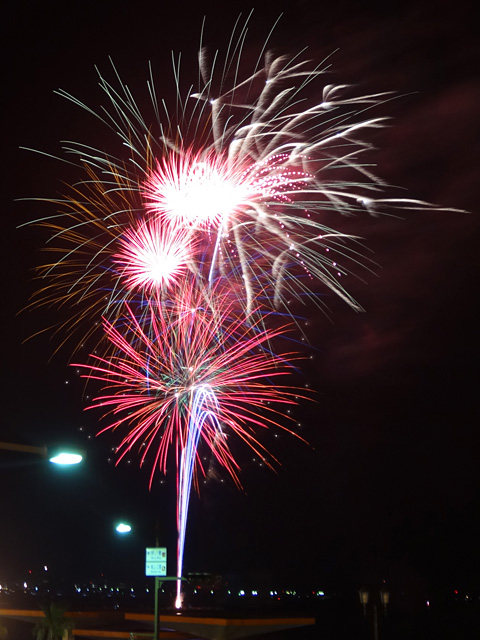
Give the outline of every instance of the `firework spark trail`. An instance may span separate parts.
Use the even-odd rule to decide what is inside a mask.
[[[179,484],[177,504],[177,530],[178,534],[177,549],[177,576],[180,580],[183,574],[183,564],[185,540],[190,497],[199,441],[206,421],[211,421],[218,434],[218,438],[225,438],[217,417],[221,411],[214,392],[209,385],[202,385],[196,389],[192,396],[192,406],[189,419],[187,442],[181,454],[179,477]],[[177,582],[176,608],[181,608],[181,580]]]

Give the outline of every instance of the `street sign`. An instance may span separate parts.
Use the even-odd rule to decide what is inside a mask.
[[[162,547],[158,547],[154,548],[146,548],[146,555],[145,576],[167,576],[167,549]]]

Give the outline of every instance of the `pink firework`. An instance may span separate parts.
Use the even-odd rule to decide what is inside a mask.
[[[234,435],[242,440],[267,462],[275,460],[258,440],[258,431],[270,427],[285,428],[274,405],[296,405],[297,397],[294,388],[278,384],[277,379],[291,372],[291,354],[272,355],[267,345],[287,329],[264,330],[253,317],[233,316],[233,305],[226,298],[217,303],[215,312],[210,306],[208,294],[189,283],[174,293],[182,300],[183,311],[179,311],[174,299],[170,305],[153,296],[148,303],[148,310],[141,323],[129,307],[127,316],[119,327],[104,319],[104,328],[115,355],[108,358],[93,355],[92,365],[74,365],[89,370],[85,377],[101,381],[104,385],[104,393],[96,398],[89,408],[101,408],[111,417],[108,425],[101,431],[117,430],[123,434],[119,447],[119,459],[132,450],[140,451],[142,465],[149,460],[152,467],[151,482],[156,471],[166,472],[172,450],[178,472],[180,458],[189,438],[189,431],[198,414],[198,396],[209,397],[199,439],[239,485],[238,466],[229,447],[229,438]],[[196,470],[205,473],[200,459],[196,457]]]
[[[161,220],[157,217],[142,224],[137,228],[127,228],[119,239],[120,249],[113,259],[128,289],[142,289],[148,294],[159,288],[178,285],[180,279],[185,276],[194,247],[191,235],[188,231],[175,225],[162,224]]]

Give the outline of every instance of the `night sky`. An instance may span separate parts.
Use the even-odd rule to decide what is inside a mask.
[[[479,231],[478,202],[480,59],[477,26],[465,2],[322,3],[303,0],[294,3],[264,2],[253,14],[246,55],[259,49],[280,11],[286,10],[270,42],[276,51],[291,54],[308,45],[308,56],[319,61],[333,53],[329,83],[356,84],[360,92],[396,90],[398,97],[382,107],[382,114],[392,118],[390,127],[372,133],[378,174],[390,184],[405,188],[396,193],[471,212],[409,212],[393,217],[339,219],[338,228],[362,236],[377,266],[344,284],[367,311],[358,315],[326,291],[320,292],[330,308],[329,318],[313,308],[305,310],[312,358],[305,363],[303,379],[315,392],[315,404],[303,403],[295,412],[308,445],[286,435],[265,440],[282,464],[274,474],[241,449],[243,493],[229,480],[208,483],[192,500],[185,564],[186,571],[216,571],[226,576],[325,585],[380,581],[423,594],[456,588],[480,590],[480,496],[478,416],[478,337]],[[56,309],[18,314],[36,287],[32,272],[45,238],[37,229],[16,227],[48,211],[44,206],[16,199],[56,195],[63,180],[75,181],[75,170],[18,148],[24,146],[59,155],[61,140],[89,141],[101,148],[110,141],[100,123],[52,93],[60,87],[96,107],[101,100],[94,65],[107,70],[111,56],[123,80],[144,98],[148,59],[152,61],[159,94],[174,100],[170,50],[183,51],[185,76],[195,68],[196,50],[203,14],[207,17],[207,43],[224,49],[237,14],[250,7],[240,2],[191,4],[180,1],[167,5],[161,2],[10,2],[2,17],[3,72],[2,189],[3,226],[2,311],[3,363],[1,440],[42,445],[62,439],[79,442],[88,454],[82,469],[59,470],[29,456],[0,452],[0,577],[16,577],[46,564],[65,577],[105,572],[127,577],[142,575],[144,547],[154,544],[158,521],[160,540],[168,545],[174,571],[174,473],[148,493],[148,476],[135,459],[114,468],[111,436],[96,437],[98,415],[83,414],[82,383],[68,365],[69,345],[52,355],[60,341],[50,334],[27,338],[55,319]],[[114,521],[123,516],[135,525],[135,535],[121,541],[113,530]]]

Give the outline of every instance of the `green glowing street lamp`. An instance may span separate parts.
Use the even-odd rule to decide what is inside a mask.
[[[69,451],[57,449],[53,453],[48,450],[46,446],[36,446],[7,442],[0,442],[0,450],[7,450],[30,454],[37,455],[43,458],[48,458],[50,462],[58,465],[65,466],[78,464],[84,459],[80,452],[71,450]]]
[[[49,458],[49,462],[59,465],[63,466],[67,466],[79,464],[83,460],[83,456],[77,452],[73,452],[61,451]]]

